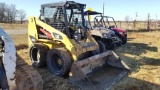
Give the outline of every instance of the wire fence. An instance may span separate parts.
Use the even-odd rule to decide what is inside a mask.
[[[28,29],[27,31],[28,27],[28,23],[21,24],[15,23],[11,24],[7,23],[0,23],[0,27],[7,32],[7,33],[13,37],[15,45],[17,46],[21,46],[29,44],[28,43],[28,37],[27,39]],[[136,32],[137,31],[145,31],[160,30],[160,24],[158,22],[154,22],[150,21],[151,22],[143,21],[131,21],[127,22],[123,21],[116,21],[117,26],[124,29],[124,30]]]
[[[148,31],[159,30],[160,28],[160,24],[158,22],[154,21],[148,21],[150,22],[146,21],[127,21],[129,22],[121,21],[116,21],[118,27],[120,27],[128,31]]]

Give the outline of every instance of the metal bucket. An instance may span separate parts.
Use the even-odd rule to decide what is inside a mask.
[[[108,89],[119,80],[126,75],[129,71],[129,67],[112,51],[109,51],[102,53],[88,58],[83,60],[78,61],[73,63],[71,69],[69,76],[69,82],[70,82],[75,85],[85,90],[92,90],[90,89],[99,90],[104,90]]]

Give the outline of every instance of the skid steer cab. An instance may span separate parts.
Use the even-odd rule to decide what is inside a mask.
[[[120,77],[124,76],[128,71],[128,67],[114,52],[110,51],[105,52],[105,48],[103,43],[101,42],[97,43],[92,36],[85,26],[84,14],[84,10],[86,6],[87,5],[79,3],[72,1],[68,1],[64,2],[50,3],[41,5],[41,14],[39,18],[36,18],[32,16],[29,18],[28,33],[28,43],[30,47],[29,55],[33,66],[37,67],[41,67],[47,64],[47,66],[51,73],[58,76],[68,76],[68,80],[73,84],[84,89],[91,89],[93,88],[98,89],[107,88],[107,87],[112,85]],[[100,69],[101,68],[105,68],[109,65],[115,67],[114,69],[121,72],[116,72],[111,70],[109,71],[104,69]],[[107,76],[109,77],[104,76],[97,71],[100,70],[104,70]],[[112,73],[116,74],[115,78],[112,74],[112,80],[110,77],[108,73]],[[101,81],[105,80],[105,83],[101,82]],[[96,76],[100,74],[101,76],[102,77]],[[93,83],[93,82],[97,82],[98,83]],[[123,69],[118,69],[121,68]],[[117,78],[116,80],[114,79]],[[85,85],[88,84],[87,86]]]

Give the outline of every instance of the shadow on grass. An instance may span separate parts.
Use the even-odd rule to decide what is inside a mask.
[[[131,41],[136,38],[127,38],[127,41]]]
[[[123,45],[123,46],[118,48],[116,51],[116,52],[121,58],[123,60],[127,63],[131,70],[132,71],[136,72],[139,71],[140,67],[144,65],[151,65],[160,66],[160,60],[153,58],[146,57],[142,56],[139,55],[144,54],[148,52],[158,52],[158,51],[157,47],[153,47],[146,45],[148,44],[140,43],[132,43],[128,42],[127,44]]]
[[[119,51],[122,53],[127,53],[133,55],[139,55],[143,53],[146,53],[147,51],[158,52],[158,51],[157,47],[152,47],[147,45],[149,44],[139,43],[132,43],[128,42],[128,43],[119,48],[118,52]],[[123,49],[123,50],[122,51],[122,49]]]
[[[16,68],[16,82],[18,89],[19,90],[23,90],[25,88],[27,90],[31,90],[29,89],[34,90],[42,90],[43,88],[43,82],[40,74],[34,69],[33,68],[33,67],[26,62],[21,56],[17,54],[16,57],[17,55]]]
[[[112,88],[111,90],[159,90],[160,88],[160,84],[154,84],[157,83],[157,79],[159,78],[155,76],[157,76],[159,72],[156,72],[148,73],[147,72],[151,72],[152,70],[157,71],[155,70],[160,70],[155,66],[160,66],[160,60],[155,58],[153,54],[153,58],[148,57],[147,55],[145,56],[139,56],[148,52],[158,52],[158,48],[153,46],[148,46],[147,44],[141,43],[134,43],[128,42],[128,43],[117,49],[116,48],[116,52],[121,58],[130,68],[131,72],[135,73],[133,74],[137,73],[137,75],[138,76],[129,77],[126,77]],[[143,72],[143,71],[146,72],[146,73],[144,75]],[[150,81],[150,82],[144,80],[146,79]],[[139,77],[138,75],[142,75],[140,76]],[[141,69],[142,71],[139,70]]]
[[[35,68],[40,74],[42,77],[44,85],[43,83],[43,89],[46,90],[81,90],[81,89],[75,86],[68,82],[68,80],[64,78],[57,76],[56,76],[50,72],[47,68],[47,66],[45,66],[41,68]]]
[[[131,70],[131,71],[136,72],[138,72],[141,68],[141,66],[147,65],[156,66],[160,66],[160,60],[152,58],[145,57],[141,57],[139,60],[135,60],[137,59],[133,57],[133,58],[125,56],[122,56],[128,59],[124,61],[129,65],[129,66]],[[147,68],[144,69],[149,70]]]
[[[18,44],[20,45],[16,45],[16,50],[27,49],[28,47],[28,45],[26,44]]]
[[[125,79],[129,82],[123,82],[123,79],[121,83],[117,85],[113,88],[110,90],[159,90],[160,89],[160,85],[156,84],[146,81],[134,78],[130,77],[125,77],[127,78],[123,78]]]

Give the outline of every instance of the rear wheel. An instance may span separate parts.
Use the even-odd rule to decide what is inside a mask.
[[[48,51],[48,47],[43,44],[33,44],[30,48],[30,52],[29,53],[31,61],[33,66],[38,67],[38,68],[43,66],[46,65],[46,56]]]
[[[102,53],[106,51],[105,46],[101,41],[97,41],[99,48],[100,53]]]
[[[62,48],[56,48],[58,49],[53,49],[48,52],[47,57],[47,65],[49,69],[51,72],[52,73],[56,75],[57,76],[64,76],[68,74],[70,70],[71,64],[71,58],[70,54],[66,49]]]
[[[127,37],[125,37],[123,41],[123,44],[126,44],[127,42]]]
[[[122,46],[122,43],[123,41],[121,37],[117,36],[117,40],[118,40],[117,46],[120,46],[118,47]]]
[[[110,50],[114,50],[116,47],[116,43],[110,43],[112,44],[108,45],[107,49]]]

